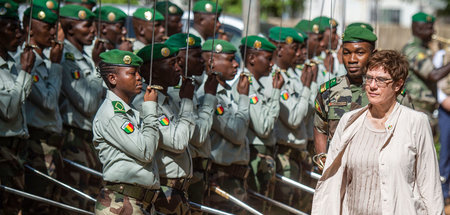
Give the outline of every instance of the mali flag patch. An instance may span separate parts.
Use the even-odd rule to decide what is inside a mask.
[[[287,100],[289,99],[289,94],[287,90],[283,90],[281,93],[281,98],[286,101]]]
[[[224,111],[224,109],[222,105],[220,104],[218,104],[216,108],[216,114],[219,115],[223,115]]]
[[[258,102],[259,101],[257,96],[255,95],[257,94],[254,94],[249,96],[250,100],[250,104],[257,104]]]
[[[158,119],[161,125],[164,126],[168,126],[170,122],[168,118],[164,115],[163,115],[158,118]]]
[[[38,82],[39,81],[39,77],[37,75],[33,75],[33,77],[32,77],[34,82]]]
[[[129,134],[133,133],[134,129],[134,127],[132,123],[128,121],[124,123],[121,127],[121,129],[125,131],[128,135]]]
[[[315,108],[317,112],[321,115],[323,115],[323,113],[317,100],[315,100]]]
[[[77,70],[73,71],[72,70],[72,75],[73,79],[78,80],[80,77],[80,72]]]

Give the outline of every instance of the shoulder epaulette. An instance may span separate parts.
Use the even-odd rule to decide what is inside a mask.
[[[75,60],[74,55],[73,53],[68,52],[66,53],[65,54],[65,59],[73,61]]]
[[[305,67],[304,66],[303,64],[298,64],[300,65],[296,65],[296,68],[300,70],[301,70]]]
[[[325,83],[320,86],[320,93],[322,93],[328,89],[329,89],[337,84],[337,80],[338,79],[334,78],[329,81]]]
[[[123,104],[119,101],[112,101],[112,105],[114,109],[114,112],[117,113],[125,113],[125,109]]]

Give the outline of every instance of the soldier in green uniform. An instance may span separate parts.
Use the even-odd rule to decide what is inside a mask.
[[[339,37],[337,33],[337,28],[339,24],[336,20],[325,16],[321,16],[314,19],[313,18],[313,22],[319,23],[319,29],[323,30],[323,37],[320,43],[322,50],[320,57],[324,61],[324,65],[325,69],[329,72],[329,77],[325,80],[327,81],[332,78],[341,76],[346,74],[346,71],[344,67],[340,67],[341,64],[338,59],[338,53]]]
[[[167,29],[165,29],[169,37],[175,34],[183,32],[182,31],[182,26],[183,28],[182,20],[182,16],[184,12],[179,6],[175,4],[168,0],[164,0],[166,1],[160,1],[156,3],[156,9],[164,16],[165,22],[165,27],[167,24]]]
[[[155,213],[153,205],[158,194],[159,184],[158,170],[156,162],[156,153],[160,136],[158,129],[158,107],[157,102],[158,96],[156,90],[146,87],[142,105],[142,112],[140,113],[130,106],[133,97],[142,91],[142,79],[139,73],[139,68],[142,63],[142,59],[130,52],[118,50],[111,50],[100,55],[101,61],[98,66],[101,75],[108,87],[107,94],[94,119],[93,126],[93,142],[103,165],[103,178],[105,182],[103,188],[98,196],[95,208],[95,214],[126,214],[149,215]]]
[[[94,0],[65,0],[65,5],[68,5],[73,4],[82,6],[90,10],[91,12],[92,10],[96,5],[96,1]]]
[[[190,200],[203,205],[203,199],[207,187],[207,173],[210,163],[211,141],[209,135],[213,121],[213,116],[216,106],[216,93],[218,82],[216,76],[210,74],[207,79],[201,91],[205,92],[201,102],[196,93],[194,93],[193,99],[195,120],[195,128],[193,136],[189,144],[193,165],[193,178],[189,181],[188,195]],[[186,79],[193,82],[196,92],[198,92],[202,83],[195,80],[192,76],[202,76],[204,69],[204,61],[201,54],[201,39],[189,33],[189,37],[184,33],[179,33],[171,36],[164,44],[178,48],[177,63],[181,69],[181,75]],[[181,100],[179,96],[180,88],[176,86],[168,88],[168,93],[175,104],[181,104]],[[186,48],[189,43],[189,50],[187,74],[185,74],[186,58]],[[191,210],[191,214],[201,214],[201,212]]]
[[[275,154],[276,134],[275,136],[274,127],[280,112],[280,105],[281,89],[284,83],[284,79],[280,72],[275,72],[271,77],[272,66],[273,44],[268,45],[267,40],[251,37],[247,47],[241,47],[241,56],[246,48],[248,51],[244,61],[245,67],[243,72],[250,73],[252,81],[249,88],[250,108],[249,106],[250,120],[247,136],[250,146],[250,163],[251,171],[247,179],[249,187],[253,190],[267,196],[273,197],[273,191],[276,167],[274,158]],[[260,211],[264,210],[260,201],[254,201],[252,198],[251,206]],[[259,44],[264,44],[264,49],[252,49],[254,45],[259,48]],[[240,42],[245,45],[245,38]],[[298,46],[298,44],[291,44],[295,41],[288,45]],[[299,37],[297,33],[293,30],[294,34]],[[233,88],[237,87],[236,81]],[[232,92],[237,96],[236,91]],[[300,40],[296,39],[297,43]]]
[[[191,81],[187,80],[183,80],[179,94],[182,103],[177,105],[167,92],[168,87],[177,85],[180,80],[180,68],[177,64],[177,58],[178,48],[173,47],[165,44],[154,44],[153,56],[151,56],[152,45],[148,45],[143,48],[137,53],[144,61],[141,71],[148,85],[155,84],[160,86],[164,89],[158,91],[158,115],[160,135],[160,148],[156,155],[157,163],[159,170],[161,190],[155,204],[157,211],[167,214],[189,214],[189,208],[187,191],[193,168],[191,157],[191,153],[188,146],[195,129],[195,119],[192,100],[194,91],[194,87]],[[150,65],[153,57],[153,63],[152,74],[150,74]],[[152,80],[151,84],[148,80]]]
[[[155,30],[154,35],[154,42],[162,42],[165,30],[163,24],[164,16],[159,12],[154,9],[147,8],[141,7],[136,10],[133,14],[133,28],[136,36],[136,40],[133,44],[133,49],[136,54],[141,48],[147,45],[152,43],[153,34],[153,30]],[[154,20],[155,29],[153,29],[153,18]]]
[[[101,165],[93,148],[92,143],[92,121],[97,110],[101,103],[104,92],[102,79],[95,69],[94,63],[90,57],[83,51],[85,46],[91,44],[95,34],[94,18],[95,16],[90,10],[78,5],[68,5],[61,8],[61,24],[65,34],[63,59],[61,63],[64,69],[62,73],[62,94],[60,98],[60,109],[63,120],[65,139],[62,152],[64,158],[68,159],[94,169],[101,170]],[[64,181],[69,184],[90,194],[96,195],[99,189],[98,184],[90,184],[91,177],[83,172],[73,167],[67,166],[68,170]],[[88,202],[82,199],[71,192],[68,192],[60,198],[66,203],[78,207],[84,207]]]
[[[218,20],[222,9],[219,5],[216,6],[215,2],[204,0],[200,0],[202,1],[197,1],[194,5],[193,9],[194,15],[194,24],[192,29],[190,29],[190,33],[201,38],[202,40],[202,44],[209,38],[214,37],[214,32],[217,33],[220,28],[221,24]],[[217,9],[217,15],[215,14]]]
[[[355,26],[346,29],[343,38],[343,58],[344,64],[347,70],[347,75],[334,78],[320,86],[320,90],[315,102],[314,133],[315,147],[317,155],[318,161],[324,164],[326,159],[327,145],[328,140],[331,140],[340,119],[344,113],[368,105],[368,100],[366,94],[362,88],[363,82],[362,78],[364,69],[370,57],[375,51],[375,43],[377,39],[376,35],[366,28]],[[397,98],[398,102],[404,105],[411,107],[410,102],[404,91]],[[323,166],[318,167],[323,169]]]
[[[304,67],[303,71],[295,70],[297,55],[302,54],[298,50],[304,41],[303,37],[298,34],[293,28],[286,28],[274,27],[269,30],[269,39],[275,43],[279,43],[273,61],[275,62],[274,71],[280,70],[285,82],[281,90],[280,109],[280,115],[276,123],[274,128],[277,140],[276,169],[277,173],[297,181],[300,179],[301,169],[297,162],[297,157],[300,156],[300,151],[305,150],[308,139],[306,131],[306,118],[310,106],[312,74],[309,66]],[[296,190],[277,181],[274,197],[277,200],[289,205],[293,205],[293,197]],[[286,211],[276,211],[275,213],[280,214]],[[271,87],[267,87],[268,92],[272,91]],[[279,208],[271,208],[276,210]]]
[[[127,35],[127,30],[125,24],[127,14],[121,10],[115,7],[111,6],[102,6],[101,8],[97,8],[94,12],[97,23],[100,19],[100,24],[96,23],[97,28],[101,28],[96,30],[101,34],[97,36],[96,34],[97,38],[94,44],[85,47],[85,51],[88,55],[93,57],[92,58],[96,64],[100,61],[99,54],[107,50],[111,50],[117,48],[121,50],[132,51],[133,49],[133,44],[129,41],[125,40],[125,36]]]
[[[22,62],[20,67],[16,67],[14,58],[7,52],[15,52],[21,41],[23,35],[18,14],[18,4],[10,0],[0,0],[0,37],[7,42],[0,43],[0,143],[0,166],[1,170],[0,177],[0,184],[24,191],[24,167],[22,166],[23,160],[19,157],[19,153],[26,144],[26,139],[29,136],[26,121],[25,101],[30,93],[32,84],[32,77],[30,74],[34,64],[35,58],[35,54],[29,46],[24,49],[20,56]],[[21,209],[23,199],[3,191],[0,195],[1,201],[0,214],[4,215],[13,214],[18,214]]]
[[[219,187],[240,200],[245,202],[247,199],[247,183],[246,179],[249,172],[249,147],[246,135],[249,123],[249,107],[250,103],[248,95],[249,89],[249,81],[247,76],[242,75],[239,80],[236,89],[231,88],[225,81],[234,79],[237,72],[238,64],[235,59],[236,48],[229,42],[222,40],[214,40],[214,47],[213,40],[208,40],[202,45],[203,56],[205,63],[206,74],[216,73],[221,74],[217,76],[219,84],[217,87],[217,103],[214,114],[212,128],[210,133],[211,141],[211,159],[212,163],[210,173],[210,183]],[[243,209],[226,199],[212,192],[208,192],[207,204],[218,209],[231,212],[235,214],[240,214],[244,213]],[[206,100],[208,95],[198,91],[199,100]],[[236,96],[231,94],[234,90],[238,91]],[[199,89],[205,88],[206,82]]]
[[[417,111],[421,111],[427,114],[431,122],[433,132],[438,121],[431,116],[437,107],[436,98],[436,83],[450,73],[450,63],[445,65],[440,68],[435,68],[432,62],[433,55],[427,44],[431,41],[434,30],[434,25],[435,17],[422,12],[419,12],[412,16],[412,29],[413,37],[411,41],[403,47],[402,51],[407,57],[410,64],[410,71],[406,81],[405,88],[411,96],[412,102]]]
[[[31,7],[24,11],[23,26],[30,35],[29,44],[36,47],[34,51],[36,58],[31,74],[33,81],[32,90],[25,104],[27,112],[26,116],[28,128],[30,136],[26,148],[24,148],[26,163],[36,169],[54,178],[62,178],[63,174],[62,172],[63,166],[60,152],[63,141],[62,128],[62,120],[59,109],[58,101],[61,90],[62,76],[62,67],[60,63],[62,57],[63,45],[54,42],[56,29],[57,15],[47,8],[42,8],[35,5],[30,15]],[[25,175],[25,191],[36,195],[55,200],[59,200],[60,189],[57,185],[38,175],[33,172],[27,171]],[[27,199],[24,202],[24,214],[56,214],[55,208],[50,208],[49,205]],[[48,59],[44,54],[43,50],[51,47]],[[19,65],[22,64],[18,55],[16,61]],[[31,27],[29,21],[31,18]]]

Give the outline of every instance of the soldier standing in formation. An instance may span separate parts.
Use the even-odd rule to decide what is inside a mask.
[[[258,36],[242,37],[240,49],[243,67],[238,76],[237,49],[229,42],[215,38],[219,32],[221,7],[210,1],[197,1],[193,7],[194,24],[189,33],[182,33],[181,17],[184,11],[170,1],[160,1],[151,8],[138,8],[133,15],[133,26],[137,41],[129,41],[125,23],[127,15],[117,7],[105,6],[90,12],[96,2],[71,0],[59,12],[62,33],[56,39],[57,1],[36,0],[33,11],[25,12],[23,23],[26,32],[30,32],[30,41],[12,58],[8,52],[14,52],[22,39],[16,3],[6,0],[0,0],[0,19],[3,37],[12,43],[0,45],[0,78],[1,106],[0,117],[1,163],[6,171],[0,175],[2,184],[59,201],[59,192],[55,186],[31,172],[24,177],[23,161],[50,176],[59,179],[97,198],[95,214],[120,214],[121,210],[135,214],[153,214],[157,211],[166,214],[202,214],[188,206],[191,201],[232,213],[245,214],[243,208],[208,190],[215,185],[263,213],[281,214],[285,212],[249,197],[246,191],[254,191],[293,207],[309,210],[302,193],[275,180],[275,173],[299,181],[305,181],[303,170],[314,170],[308,165],[310,158],[306,147],[314,140],[318,163],[326,163],[327,143],[332,139],[337,124],[344,113],[369,104],[363,89],[363,72],[371,55],[375,52],[376,37],[371,26],[363,23],[353,23],[346,28],[338,54],[337,20],[323,16],[301,21],[294,28],[276,27],[270,29],[268,39]],[[431,115],[434,105],[435,81],[441,79],[449,73],[448,65],[436,69],[430,65],[427,43],[433,32],[434,17],[419,12],[413,18],[414,41],[405,46],[404,51],[410,60],[410,73],[405,90],[398,96],[397,101],[411,107],[408,95],[414,94],[412,102]],[[6,214],[10,212],[56,214],[51,207],[31,201],[23,205],[2,192],[2,205]],[[59,151],[66,158],[103,173],[103,184],[84,173],[69,167],[65,177],[59,172],[63,167]],[[93,209],[91,204],[67,191],[60,197],[64,203],[88,210]]]

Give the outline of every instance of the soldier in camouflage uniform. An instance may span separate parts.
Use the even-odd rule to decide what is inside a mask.
[[[142,48],[147,45],[152,43],[153,33],[153,18],[155,27],[154,25],[155,30],[154,35],[154,42],[162,42],[165,30],[163,25],[164,17],[161,13],[157,11],[153,8],[153,9],[142,7],[136,10],[133,14],[133,28],[136,36],[136,40],[134,41],[133,48],[134,52],[136,53]]]
[[[95,34],[94,14],[85,8],[77,5],[69,5],[61,8],[61,24],[65,34],[63,59],[61,63],[64,69],[62,73],[62,94],[60,97],[60,108],[63,121],[63,125],[65,137],[62,153],[64,158],[68,159],[94,169],[101,170],[101,165],[98,159],[92,144],[92,121],[104,94],[103,82],[99,74],[95,69],[94,63],[90,57],[83,51],[84,47],[91,44]],[[98,185],[101,181],[71,166],[67,166],[64,182],[92,195],[96,195],[99,189]],[[72,192],[64,191],[67,192],[61,196],[62,201],[72,206],[85,208],[85,204],[93,205]]]
[[[355,26],[345,29],[343,40],[343,58],[344,64],[347,70],[347,75],[334,78],[320,86],[320,90],[315,102],[314,132],[315,140],[315,148],[319,159],[325,164],[327,148],[327,142],[332,139],[336,128],[340,119],[344,113],[368,105],[368,100],[366,94],[362,88],[362,72],[375,48],[376,35],[366,28]],[[411,107],[410,102],[404,91],[397,98],[398,102],[404,105]]]
[[[29,29],[29,20],[31,17],[31,29],[30,44],[39,47],[34,49],[36,59],[31,73],[33,80],[32,90],[26,102],[26,106],[27,114],[26,118],[30,136],[24,149],[25,162],[32,167],[54,178],[62,178],[63,174],[62,172],[63,166],[60,151],[63,143],[62,126],[62,119],[59,111],[58,100],[61,91],[62,75],[62,67],[60,63],[62,57],[63,45],[51,41],[55,39],[55,29],[57,21],[57,15],[48,9],[33,5],[33,14],[30,14],[31,7],[24,11],[24,15],[23,24],[28,33]],[[27,171],[25,175],[25,191],[40,196],[58,201],[60,196],[60,188],[54,183],[31,171]],[[52,208],[47,204],[27,199],[24,202],[24,214],[56,214],[56,208]],[[50,60],[45,56],[43,50],[51,47],[49,54]],[[16,62],[21,65],[20,56],[16,56]]]
[[[432,116],[433,112],[436,108],[436,83],[450,73],[450,63],[445,65],[440,68],[434,68],[432,61],[432,53],[427,44],[431,41],[434,30],[434,25],[435,17],[422,12],[418,12],[412,18],[412,30],[413,36],[412,40],[401,50],[407,57],[410,64],[410,71],[404,88],[410,93],[412,101],[416,110],[426,113],[431,121],[431,125],[434,131],[437,121]]]
[[[122,214],[150,215],[155,213],[153,205],[158,194],[159,183],[158,170],[155,158],[158,147],[159,134],[158,127],[157,92],[149,87],[145,89],[145,93],[142,99],[142,110],[141,114],[130,106],[133,97],[142,91],[142,80],[139,74],[139,68],[142,63],[142,59],[130,52],[117,50],[111,50],[100,55],[102,61],[98,65],[101,74],[108,87],[106,98],[96,114],[93,124],[93,143],[99,154],[99,158],[103,166],[103,177],[105,182],[103,188],[97,198],[95,209],[95,214],[105,215]]]
[[[15,52],[20,43],[21,37],[23,36],[17,11],[18,4],[10,0],[0,0],[0,17],[0,37],[7,42],[0,43],[0,143],[0,166],[1,170],[0,175],[0,184],[20,190],[24,190],[24,168],[19,153],[26,143],[25,140],[29,136],[25,118],[25,101],[31,90],[32,82],[32,77],[30,74],[34,64],[35,59],[35,55],[30,47],[26,47],[21,54],[21,67],[16,67],[14,59],[8,52]],[[0,197],[1,201],[0,214],[4,215],[13,214],[18,214],[21,208],[22,198],[6,192],[1,192]]]
[[[154,84],[161,86],[163,89],[158,91],[158,115],[160,135],[161,137],[159,143],[160,147],[156,154],[156,158],[160,177],[161,191],[155,203],[156,210],[165,214],[189,214],[189,207],[187,189],[189,185],[189,181],[192,176],[193,166],[191,157],[191,153],[188,146],[195,129],[195,120],[193,101],[194,86],[190,80],[185,79],[182,83],[179,94],[181,104],[175,102],[167,92],[170,86],[176,86],[180,80],[180,68],[177,64],[177,58],[178,48],[163,44],[154,44],[153,55],[151,55],[152,45],[148,45],[143,48],[137,53],[144,61],[141,71],[148,84]],[[153,63],[152,74],[150,74],[150,63],[153,58]],[[153,82],[149,83],[150,75]],[[133,100],[133,105],[138,105]]]
[[[245,39],[241,40],[241,56],[247,48],[247,54],[244,63],[245,67],[243,72],[250,73],[251,77],[251,82],[249,91],[250,105],[250,124],[247,133],[247,137],[250,143],[250,165],[251,171],[247,180],[249,187],[254,191],[269,197],[273,197],[276,167],[275,158],[276,135],[274,130],[275,124],[279,116],[280,110],[281,87],[284,85],[284,79],[280,72],[275,72],[271,77],[272,66],[273,44],[258,37],[251,36],[245,48]],[[251,199],[250,205],[260,211],[266,210],[261,203],[255,199]],[[294,38],[289,38],[290,44],[294,47],[299,45],[294,43]],[[299,37],[295,30],[291,29],[296,37],[295,41],[299,41]],[[237,91],[233,89],[233,96],[238,97]],[[235,81],[233,88],[238,87]],[[289,35],[284,35],[282,29],[282,33],[285,38]]]
[[[203,204],[203,199],[207,187],[207,172],[210,166],[211,141],[209,134],[212,126],[214,113],[216,105],[216,92],[218,83],[215,75],[209,75],[201,91],[205,93],[201,102],[196,93],[193,97],[195,121],[195,127],[194,134],[189,144],[193,165],[193,176],[189,183],[188,194],[190,200],[196,203]],[[177,63],[181,68],[181,76],[192,81],[195,87],[195,92],[200,90],[201,83],[196,82],[193,76],[202,76],[204,69],[204,61],[201,54],[201,39],[189,33],[189,37],[184,33],[178,33],[171,36],[165,43],[166,44],[180,49],[177,58]],[[168,89],[168,93],[176,105],[181,103],[181,98],[179,97],[180,89],[179,85]],[[186,47],[189,43],[189,50],[187,74],[185,69],[186,61]],[[201,214],[201,212],[195,211],[191,211],[192,214]]]
[[[240,76],[236,89],[232,89],[225,81],[234,79],[237,72],[238,64],[235,60],[236,49],[231,43],[221,40],[214,40],[214,48],[211,40],[207,40],[202,47],[204,61],[206,62],[205,67],[207,75],[215,72],[219,73],[218,78],[219,85],[217,87],[217,103],[214,114],[212,128],[210,132],[211,144],[211,160],[212,162],[209,179],[212,184],[218,186],[226,192],[242,201],[247,201],[247,183],[246,179],[249,172],[248,161],[249,163],[249,147],[246,135],[249,123],[249,107],[250,103],[248,95],[249,83],[247,76]],[[236,214],[241,214],[245,213],[242,208],[238,206],[226,199],[210,191],[205,199],[206,203],[211,206],[218,209]],[[207,95],[203,90],[206,82],[199,89],[198,96],[201,100],[205,100]],[[237,95],[232,95],[233,90],[237,90]],[[212,62],[211,55],[213,53]]]
[[[164,26],[167,26],[166,32],[169,37],[175,34],[183,32],[182,31],[183,24],[182,22],[182,18],[184,11],[177,5],[168,0],[166,1],[160,1],[156,3],[156,7],[157,11],[161,13],[164,16],[165,22]]]

